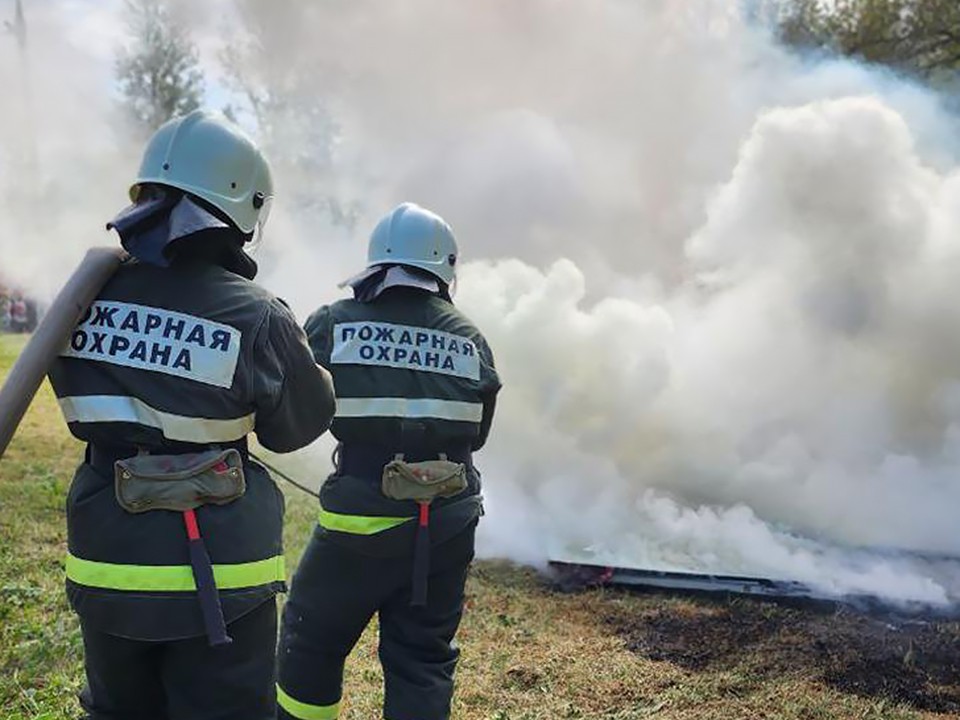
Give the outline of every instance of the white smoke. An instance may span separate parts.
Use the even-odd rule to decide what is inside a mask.
[[[425,1],[390,16],[361,3],[333,12],[325,27],[362,27],[367,43],[309,53],[324,67],[349,69],[352,84],[335,90],[353,121],[345,126],[345,148],[375,168],[367,197],[373,214],[408,197],[433,207],[453,221],[468,257],[492,258],[463,267],[458,302],[490,336],[505,383],[496,428],[482,459],[489,512],[481,531],[481,552],[541,563],[552,557],[591,557],[598,562],[802,579],[826,592],[861,592],[934,603],[958,600],[957,570],[894,556],[886,548],[958,555],[955,414],[960,350],[950,338],[952,259],[960,248],[951,201],[954,123],[931,93],[845,62],[803,66],[717,3],[663,3],[638,9],[624,3],[528,3],[454,9]]]
[[[592,556],[597,563],[749,574],[804,580],[828,592],[858,592],[936,603],[958,600],[959,575],[897,559],[843,548],[890,547],[937,554],[960,555],[955,508],[960,500],[957,400],[960,348],[949,332],[955,272],[960,256],[957,172],[941,173],[922,163],[905,120],[878,97],[855,97],[763,111],[742,145],[732,173],[706,206],[706,221],[685,243],[689,279],[653,297],[620,296],[587,303],[584,276],[570,261],[560,260],[543,272],[516,261],[466,267],[460,299],[491,336],[507,382],[495,444],[488,459],[490,510],[483,537],[495,553],[522,551],[529,560]],[[504,475],[513,478],[502,497],[497,482]]]
[[[899,79],[846,62],[802,62],[742,20],[737,2],[527,0],[291,3],[236,0],[236,15],[253,37],[245,75],[298,106],[324,99],[339,129],[328,143],[295,123],[280,126],[277,203],[263,257],[264,282],[304,314],[339,294],[334,284],[363,266],[366,234],[381,213],[402,200],[418,201],[445,216],[457,231],[465,259],[456,300],[489,337],[505,384],[489,446],[480,455],[488,512],[481,526],[481,552],[541,564],[552,556],[587,556],[603,563],[801,579],[828,593],[865,593],[935,603],[960,601],[960,570],[948,561],[920,560],[897,551],[960,555],[956,510],[960,503],[960,356],[952,291],[960,268],[960,196],[955,123],[934,94]],[[50,196],[63,220],[17,231],[31,233],[29,250],[0,232],[2,259],[35,276],[60,254],[58,243],[94,234],[119,204],[136,156],[106,119],[116,114],[101,71],[96,89],[81,45],[36,44],[35,106],[65,109],[46,121],[41,148],[63,147],[70,176],[98,182],[58,184]],[[359,203],[357,224],[339,224],[299,201],[312,193]],[[208,21],[196,30],[206,58],[239,39]],[[320,453],[309,454],[314,479],[328,471]],[[52,38],[69,35],[51,13],[46,26]],[[101,164],[85,175],[80,168],[90,155]]]
[[[112,242],[103,226],[124,203],[130,176],[136,169],[136,149],[117,110],[109,79],[112,68],[112,45],[117,39],[117,28],[93,21],[97,8],[79,0],[56,2],[25,2],[26,40],[22,50],[14,34],[0,26],[0,192],[0,278],[29,289],[32,294],[50,298],[88,247]],[[14,22],[14,2],[0,2],[0,20]]]

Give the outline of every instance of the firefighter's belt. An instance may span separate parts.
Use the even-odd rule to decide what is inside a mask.
[[[116,498],[121,506],[130,513],[140,513],[153,510],[187,511],[206,504],[224,505],[240,497],[245,493],[245,480],[242,457],[237,449],[214,449],[193,454],[165,455],[140,454],[130,458],[117,460],[114,465]]]
[[[447,460],[445,454],[441,454],[439,459],[408,463],[399,455],[384,467],[382,475],[382,492],[388,497],[395,500],[410,500],[427,503],[439,497],[452,497],[467,489],[466,465],[462,463],[458,463]]]

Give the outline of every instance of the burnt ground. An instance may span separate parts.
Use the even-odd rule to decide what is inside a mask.
[[[932,621],[864,613],[844,606],[790,606],[777,601],[727,597],[709,599],[701,597],[686,602],[644,603],[641,609],[631,603],[614,605],[604,619],[610,629],[621,636],[629,650],[651,660],[669,662],[694,672],[735,668],[761,681],[775,675],[790,675],[821,683],[843,693],[903,703],[921,711],[960,715],[960,621]]]

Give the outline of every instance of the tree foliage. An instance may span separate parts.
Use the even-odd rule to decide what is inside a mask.
[[[825,48],[870,62],[888,65],[907,72],[929,75],[960,70],[960,2],[956,0],[830,0],[786,0],[781,4],[780,33],[783,40],[793,46]]]
[[[203,76],[199,66],[198,53],[184,25],[175,18],[163,0],[127,0],[126,7],[128,27],[134,39],[133,45],[119,53],[116,65],[116,75],[127,107],[134,119],[148,131],[153,131],[170,118],[187,113],[199,107],[203,96]]]
[[[220,55],[227,83],[253,117],[261,144],[270,160],[288,180],[286,187],[288,204],[302,212],[323,215],[335,224],[351,228],[360,217],[360,202],[350,198],[350,191],[341,186],[337,152],[342,130],[332,110],[334,94],[330,87],[340,75],[339,69],[326,66],[317,56],[301,49],[309,46],[317,18],[317,5],[308,2],[267,4],[258,0],[236,0],[242,27]]]

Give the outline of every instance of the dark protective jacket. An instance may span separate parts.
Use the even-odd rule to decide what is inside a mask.
[[[67,581],[69,601],[87,624],[109,633],[139,639],[170,639],[202,635],[204,631],[190,566],[184,521],[179,513],[161,510],[132,515],[120,507],[115,496],[112,461],[142,449],[156,455],[194,452],[211,447],[237,447],[246,458],[246,435],[253,431],[262,445],[276,452],[288,452],[310,443],[328,427],[334,408],[329,375],[317,367],[294,316],[283,303],[253,283],[212,263],[194,260],[163,268],[135,262],[122,267],[101,292],[49,375],[71,433],[88,444],[86,462],[78,469],[67,498],[68,544]],[[282,550],[283,498],[264,468],[246,459],[246,494],[227,505],[199,507],[197,517],[212,563],[227,623],[283,590],[285,577]]]
[[[340,443],[338,469],[321,488],[320,525],[341,542],[375,555],[412,552],[417,506],[415,502],[390,500],[382,494],[380,482],[383,465],[400,452],[410,461],[437,458],[440,452],[468,465],[469,490],[458,496],[435,501],[431,511],[431,541],[440,543],[469,524],[480,514],[480,479],[470,455],[484,445],[492,423],[496,397],[501,385],[490,348],[479,330],[450,301],[418,289],[395,286],[367,304],[349,298],[319,309],[308,320],[305,327],[316,361],[332,373],[337,397],[337,413],[330,430]]]

